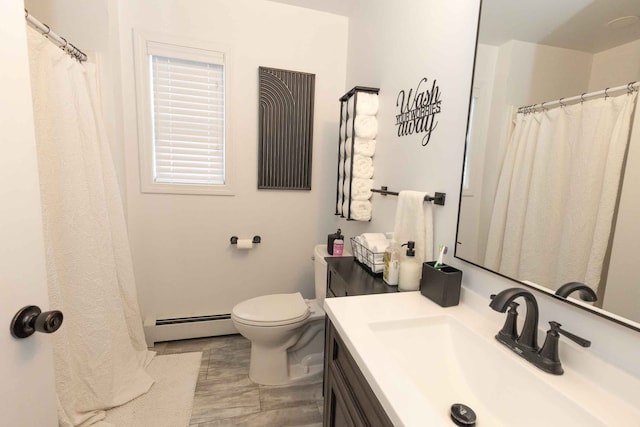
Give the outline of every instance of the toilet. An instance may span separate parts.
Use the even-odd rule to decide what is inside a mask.
[[[322,308],[326,292],[327,263],[324,258],[329,256],[325,245],[317,245],[314,249],[315,293],[316,299],[306,301],[300,293],[264,295],[241,302],[232,309],[231,318],[238,332],[251,341],[251,349],[249,377],[256,383],[266,385],[280,385],[293,383],[321,373],[323,368],[324,332],[324,320],[325,314]]]

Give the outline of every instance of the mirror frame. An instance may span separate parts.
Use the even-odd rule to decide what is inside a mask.
[[[541,286],[534,286],[506,275],[500,273],[458,256],[458,234],[460,230],[460,215],[462,203],[464,179],[461,176],[458,210],[458,215],[456,229],[456,237],[454,251],[454,257],[466,263],[474,266],[508,280],[516,284],[538,292],[559,301],[581,309],[586,312],[608,320],[631,329],[640,333],[640,324],[602,309],[585,304],[583,304],[578,300],[561,297]],[[471,106],[473,95],[473,84],[475,80],[475,74],[479,40],[480,28],[482,15],[483,5],[486,0],[479,0],[479,4],[478,21],[476,33],[476,39],[471,80],[470,91],[468,101],[467,122],[465,136],[465,142],[463,158],[463,167],[467,155]],[[461,171],[464,175],[464,166]]]

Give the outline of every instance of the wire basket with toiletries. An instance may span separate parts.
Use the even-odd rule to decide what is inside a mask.
[[[391,242],[389,233],[364,233],[350,239],[354,260],[362,266],[365,270],[374,275],[382,275],[384,268],[384,252]]]

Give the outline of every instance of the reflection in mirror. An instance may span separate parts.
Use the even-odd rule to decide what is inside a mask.
[[[636,0],[582,0],[514,2],[510,0],[483,0],[473,82],[456,251],[456,257],[553,294],[565,283],[582,282],[598,296],[594,302],[576,304],[618,321],[621,316],[627,325],[640,330],[640,281],[635,270],[640,264],[640,252],[636,248],[640,239],[640,147],[640,122],[633,128],[638,112],[635,107],[640,76],[640,3]],[[579,298],[578,292],[571,292],[567,299]]]

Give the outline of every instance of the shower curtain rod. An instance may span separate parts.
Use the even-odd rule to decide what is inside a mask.
[[[43,35],[68,54],[77,60],[83,62],[87,60],[87,55],[77,48],[77,47],[70,43],[64,38],[52,31],[49,26],[43,23],[28,13],[28,12],[25,8],[25,19],[31,26],[42,33]]]
[[[636,81],[637,82],[631,82],[626,85],[611,88],[607,88],[603,90],[586,93],[576,96],[565,98],[561,98],[558,100],[544,102],[539,104],[535,104],[521,107],[518,108],[517,113],[530,113],[538,109],[544,109],[550,107],[554,107],[559,105],[564,106],[569,103],[582,102],[586,100],[585,98],[595,98],[604,95],[606,99],[612,93],[626,90],[629,94],[634,91],[638,91],[638,87],[640,82]]]

